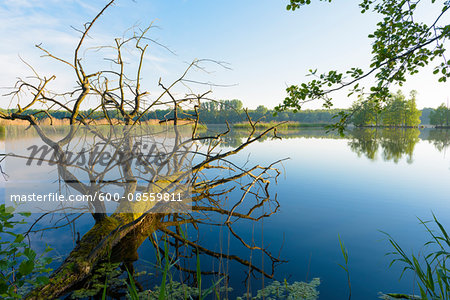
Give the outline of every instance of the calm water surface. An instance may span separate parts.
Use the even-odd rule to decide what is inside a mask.
[[[433,212],[444,225],[450,227],[450,163],[449,132],[436,130],[380,131],[370,130],[355,132],[344,138],[311,129],[288,134],[289,138],[278,140],[267,139],[252,145],[239,155],[237,162],[252,164],[268,164],[283,158],[290,158],[278,166],[282,174],[270,188],[271,195],[277,199],[280,205],[279,211],[260,222],[243,223],[236,229],[243,238],[263,244],[273,254],[286,262],[275,267],[275,279],[282,281],[309,281],[316,276],[320,278],[320,299],[346,299],[348,294],[346,273],[337,265],[343,263],[338,236],[343,240],[349,252],[349,262],[353,299],[376,299],[379,292],[419,293],[414,287],[412,274],[406,274],[400,281],[401,265],[395,265],[389,268],[391,258],[384,255],[392,250],[381,231],[390,233],[407,252],[422,250],[428,236],[416,218],[431,219]],[[244,259],[259,263],[270,272],[271,265],[267,258],[263,259],[258,251],[244,250],[222,227],[200,226],[199,236],[196,231],[187,233],[210,249],[238,255]],[[259,275],[245,282],[247,268],[233,262],[218,262],[213,259],[201,256],[202,270],[225,269],[231,274],[230,285],[235,290],[229,294],[231,298],[244,294],[246,284],[254,291],[262,287],[263,281]],[[46,231],[42,236],[35,235],[33,241],[36,247],[44,247],[44,241],[52,246],[63,256],[73,248],[73,235],[66,229]],[[136,269],[147,269],[150,262],[155,262],[155,250],[147,240],[139,249],[139,262]],[[92,218],[87,214],[77,221],[76,230],[82,234],[92,227]],[[233,193],[228,197],[239,197],[239,193]],[[265,278],[264,286],[272,280]],[[205,277],[205,286],[211,281]]]

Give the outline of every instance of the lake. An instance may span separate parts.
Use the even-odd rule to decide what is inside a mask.
[[[281,133],[282,139],[265,139],[252,144],[234,158],[234,163],[242,165],[268,164],[286,158],[276,166],[281,173],[276,182],[272,181],[268,190],[271,200],[261,207],[263,213],[273,211],[272,215],[257,221],[236,219],[232,234],[224,225],[227,215],[209,216],[207,211],[195,215],[199,222],[195,227],[186,227],[182,233],[210,252],[200,250],[201,271],[225,272],[230,275],[228,285],[234,289],[227,294],[233,299],[248,290],[254,292],[273,280],[256,271],[247,277],[250,268],[233,258],[226,259],[225,255],[235,255],[241,259],[256,265],[268,273],[272,272],[272,261],[258,249],[249,250],[237,236],[250,246],[262,245],[275,260],[273,278],[281,282],[310,281],[314,278],[320,278],[320,299],[348,299],[347,274],[338,264],[345,264],[339,244],[339,235],[348,251],[352,299],[377,299],[379,292],[419,293],[413,282],[413,276],[408,272],[399,280],[403,266],[398,264],[388,267],[392,258],[385,254],[393,250],[382,231],[388,233],[409,253],[419,253],[428,239],[427,233],[417,218],[431,220],[433,212],[444,226],[450,227],[450,158],[448,153],[450,141],[450,131],[432,129],[384,130],[379,129],[353,130],[343,137],[320,130],[307,129]],[[81,216],[69,227],[48,230],[32,235],[32,245],[42,250],[46,243],[55,248],[55,252],[63,257],[75,246],[76,231],[82,235],[93,226],[92,216],[86,214]],[[155,273],[152,264],[156,262],[157,251],[149,239],[138,248],[139,260],[134,266],[138,272],[144,270]],[[195,267],[195,255],[187,250],[176,262],[185,269]],[[237,188],[221,198],[221,206],[230,208],[242,192]],[[142,276],[140,282],[147,289],[159,284],[161,277],[157,271],[155,276]],[[238,132],[225,142],[221,152],[242,140],[242,135]],[[35,229],[44,228],[50,224],[57,227],[59,218],[54,216],[41,223]],[[173,278],[182,281],[190,279],[189,272],[174,272]],[[212,276],[204,275],[202,286],[206,288],[220,275]],[[244,204],[241,210],[252,209],[252,204]],[[163,232],[156,232],[155,240],[161,239]]]

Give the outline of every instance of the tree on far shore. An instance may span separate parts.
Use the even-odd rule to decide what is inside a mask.
[[[400,127],[417,127],[421,122],[420,118],[421,114],[421,111],[417,109],[416,102],[416,96],[417,92],[413,90],[410,94],[410,98],[406,99],[405,95],[399,90],[396,94],[391,94],[389,98],[385,101],[385,105],[381,108],[378,102],[372,99],[365,99],[362,97],[352,105],[352,109],[353,113],[352,118],[352,123],[356,126],[377,126]]]
[[[430,112],[430,124],[438,126],[445,126],[443,125],[449,126],[449,120],[450,114],[449,109],[443,102],[438,108]]]

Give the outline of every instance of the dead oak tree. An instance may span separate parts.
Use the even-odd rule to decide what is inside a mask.
[[[142,167],[146,172],[137,173],[129,163],[113,163],[101,171],[90,165],[80,168],[89,181],[83,182],[68,161],[66,148],[74,141],[78,126],[82,125],[88,129],[90,134],[105,145],[113,146],[115,153],[132,156],[134,139],[124,137],[118,146],[94,125],[100,123],[117,126],[133,127],[143,123],[147,113],[159,107],[172,107],[172,112],[163,122],[173,124],[176,129],[180,124],[189,124],[191,129],[189,141],[195,145],[184,152],[192,155],[194,163],[191,167],[189,181],[192,212],[176,213],[161,211],[152,211],[153,207],[135,212],[117,210],[108,215],[102,202],[93,201],[88,208],[95,221],[93,227],[81,237],[76,246],[52,275],[49,283],[31,292],[27,297],[31,299],[47,299],[59,297],[84,284],[88,280],[96,266],[110,254],[111,259],[131,266],[137,258],[137,249],[148,238],[158,251],[164,251],[153,234],[159,232],[165,235],[175,255],[174,263],[180,257],[182,247],[185,252],[200,253],[211,257],[235,261],[249,268],[249,276],[254,271],[272,279],[275,266],[282,261],[262,245],[257,245],[242,238],[233,226],[241,220],[256,222],[275,213],[280,205],[269,193],[269,184],[280,174],[274,163],[264,166],[258,165],[242,167],[233,162],[233,157],[239,152],[272,132],[274,127],[258,133],[253,120],[247,118],[252,129],[239,146],[224,150],[220,149],[220,144],[230,132],[229,126],[221,132],[214,133],[201,131],[201,120],[198,110],[202,101],[209,101],[208,92],[196,94],[190,90],[181,97],[174,90],[190,81],[187,77],[192,69],[201,68],[202,60],[195,60],[178,79],[166,86],[160,79],[159,86],[162,91],[158,96],[152,96],[141,87],[141,76],[148,44],[153,41],[148,37],[149,27],[136,31],[128,38],[115,39],[114,45],[107,48],[115,51],[114,68],[91,71],[89,66],[85,66],[80,54],[90,31],[101,16],[115,1],[111,0],[90,22],[85,24],[71,62],[56,56],[41,46],[36,46],[48,57],[67,66],[75,74],[76,88],[71,91],[57,92],[51,88],[56,76],[43,77],[33,70],[35,76],[31,79],[19,79],[10,94],[17,105],[16,109],[0,113],[0,118],[7,120],[24,120],[28,122],[46,145],[52,148],[58,160],[57,169],[59,178],[67,188],[82,194],[92,194],[106,190],[112,185],[120,187],[123,198],[138,192],[148,192],[150,188],[155,188],[155,178],[160,175],[152,163],[144,162]],[[199,241],[192,241],[178,230],[183,223],[197,231],[201,225],[224,226],[241,246],[252,251],[260,251],[271,263],[270,272],[237,255],[210,250]],[[39,119],[42,114],[53,121],[50,111],[63,111],[68,113],[67,122],[71,125],[65,134],[56,138],[46,133]],[[124,59],[124,50],[132,47],[137,53],[137,67],[132,78]],[[181,107],[190,107],[193,113],[183,120],[177,115]],[[114,167],[120,175],[109,181],[105,179]],[[160,192],[171,189],[172,182],[166,182],[158,187]],[[195,272],[184,267],[179,263],[174,264],[177,268],[188,273]],[[68,226],[77,219],[75,213],[63,226]],[[186,142],[177,140],[172,148],[182,147]],[[90,107],[88,111],[81,110],[89,98]],[[218,223],[214,215],[225,217],[224,222]],[[230,208],[224,205],[224,199],[231,203]],[[34,233],[34,222],[28,231]],[[177,156],[172,163],[180,162]],[[255,202],[250,204],[249,198]],[[31,110],[38,108],[37,112]]]

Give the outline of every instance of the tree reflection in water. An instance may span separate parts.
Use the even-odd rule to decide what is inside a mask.
[[[445,151],[450,145],[450,130],[446,129],[436,129],[429,131],[429,134],[427,138],[428,141],[433,144],[436,149],[440,152]]]
[[[95,219],[95,225],[78,240],[75,247],[52,276],[49,283],[30,293],[29,298],[51,298],[63,296],[75,289],[90,287],[96,269],[106,261],[121,264],[122,271],[127,270],[134,274],[133,263],[138,260],[138,250],[147,238],[160,258],[180,272],[182,281],[190,279],[194,284],[200,274],[216,275],[216,279],[229,276],[225,261],[235,261],[247,270],[246,281],[251,275],[260,274],[268,278],[273,278],[276,265],[282,262],[279,256],[273,254],[247,234],[243,236],[240,228],[244,222],[256,223],[276,213],[279,207],[276,196],[269,193],[269,184],[281,174],[276,168],[277,161],[267,165],[241,166],[233,158],[236,153],[270,133],[273,128],[260,133],[251,132],[237,147],[225,150],[219,146],[229,131],[215,132],[191,133],[188,140],[179,138],[177,126],[170,143],[167,138],[161,146],[165,148],[166,160],[163,168],[151,161],[144,160],[136,145],[142,145],[142,138],[149,138],[140,132],[134,136],[128,135],[118,137],[105,131],[105,127],[88,126],[91,143],[87,137],[75,138],[76,127],[71,126],[64,135],[52,136],[46,133],[40,125],[32,126],[44,143],[52,147],[57,162],[56,169],[61,193],[93,195],[104,191],[118,191],[126,198],[118,201],[118,207],[109,214],[104,203],[96,198],[83,208]],[[127,195],[140,193],[178,193],[180,184],[188,185],[192,196],[190,206],[185,208],[159,204],[127,201]],[[229,246],[218,249],[212,241],[199,238],[210,226],[223,228],[216,231],[227,230],[233,250],[239,247],[264,256],[263,263],[252,261],[252,254],[248,258],[230,252]],[[139,165],[122,159],[100,164],[101,159],[83,161],[85,165],[71,163],[65,148],[76,149],[76,146],[91,154],[97,148],[97,158],[108,152],[113,153],[112,157],[136,157],[140,159]],[[217,268],[197,270],[194,263],[198,255],[210,257],[218,261]],[[58,224],[58,228],[74,226],[81,213],[66,209],[64,217],[66,221]],[[55,225],[35,230],[36,224],[43,221],[44,217],[60,211],[54,210],[43,214],[29,229],[28,234],[47,231]],[[187,171],[181,169],[182,161],[191,155],[192,164]],[[111,131],[124,131],[126,127],[115,126]],[[188,123],[188,129],[193,127]]]
[[[381,155],[384,161],[392,161],[397,163],[405,156],[408,163],[413,163],[413,153],[415,145],[420,141],[419,137],[420,133],[420,129],[407,129],[385,128],[381,129],[377,128],[366,128],[364,129],[354,129],[349,135],[350,140],[348,144],[351,150],[358,154],[358,156],[363,155],[372,160],[376,160],[377,158],[378,151],[381,150]]]

